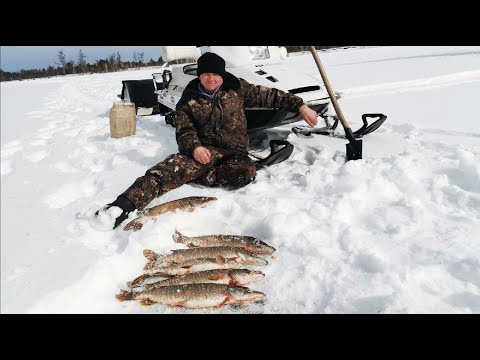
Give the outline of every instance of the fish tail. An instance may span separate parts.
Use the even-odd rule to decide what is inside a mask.
[[[144,249],[143,251],[143,255],[149,260],[153,262],[157,260],[158,256],[155,252],[149,249]]]
[[[144,256],[149,260],[147,264],[144,266],[144,270],[150,270],[154,268],[157,258],[158,260],[158,256],[154,251],[147,249],[146,248],[143,252]]]
[[[135,231],[138,231],[143,227],[143,223],[141,222],[136,222],[133,227],[134,232]]]
[[[135,293],[132,291],[121,290],[121,292],[120,293],[116,295],[117,300],[121,301],[134,300],[135,298]]]
[[[124,229],[125,231],[132,230],[136,231],[140,230],[143,226],[144,224],[141,218],[136,218],[125,225]]]
[[[125,231],[128,231],[132,229],[135,226],[133,225],[137,222],[134,220],[131,221],[125,225],[126,226],[122,229]]]
[[[181,243],[181,238],[182,240],[183,236],[176,228],[175,231],[175,232],[173,236],[172,237],[175,242],[180,243]]]
[[[137,285],[142,281],[147,278],[148,278],[148,275],[144,274],[137,277],[131,281],[127,282],[127,286],[131,288],[131,287],[135,287]]]

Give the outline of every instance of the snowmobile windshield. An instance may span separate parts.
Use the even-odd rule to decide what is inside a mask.
[[[249,46],[249,50],[252,58],[254,60],[269,59],[270,57],[268,46]]]

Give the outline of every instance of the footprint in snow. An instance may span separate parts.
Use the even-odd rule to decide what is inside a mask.
[[[28,160],[32,162],[38,162],[49,156],[50,152],[42,150],[40,150],[27,154],[25,154],[24,157]]]

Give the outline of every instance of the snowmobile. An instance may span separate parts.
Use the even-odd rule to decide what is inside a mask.
[[[211,51],[221,56],[226,61],[226,70],[236,76],[244,79],[253,84],[277,88],[286,92],[292,93],[302,98],[305,104],[317,112],[325,120],[325,127],[320,129],[309,129],[305,127],[296,127],[292,129],[296,134],[309,135],[313,133],[325,135],[333,135],[339,119],[328,110],[331,103],[329,95],[325,88],[318,84],[318,80],[301,72],[292,72],[291,68],[287,67],[288,55],[285,47],[271,46],[212,46],[208,47],[188,46],[165,46],[163,50],[162,58],[166,63],[162,66],[161,71],[152,74],[153,79],[133,80],[124,80],[121,94],[117,96],[127,102],[131,102],[135,104],[137,115],[159,114],[164,116],[166,123],[175,126],[175,108],[187,84],[197,76],[197,67],[196,60],[204,51]],[[302,120],[301,114],[267,108],[246,108],[247,130],[250,136],[263,130],[297,122]],[[271,154],[263,159],[258,159],[256,163],[258,168],[280,162],[289,157],[293,150],[293,146],[285,140],[270,140]],[[385,119],[380,118],[376,123],[376,128],[369,127],[368,123],[353,135],[359,137],[378,128]],[[336,99],[341,99],[341,93],[335,92]],[[184,63],[168,65],[175,60]]]

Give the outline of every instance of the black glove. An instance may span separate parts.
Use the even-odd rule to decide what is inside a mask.
[[[127,198],[122,196],[119,196],[115,201],[111,203],[106,205],[102,210],[104,211],[108,210],[111,206],[116,206],[122,209],[122,213],[117,217],[114,224],[113,229],[117,228],[124,220],[128,218],[129,213],[135,210],[136,208],[134,204]],[[99,209],[95,214],[95,216],[99,216]]]

